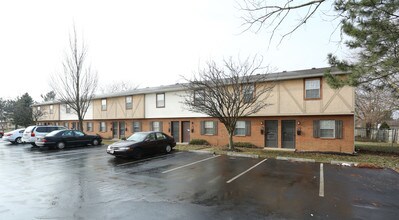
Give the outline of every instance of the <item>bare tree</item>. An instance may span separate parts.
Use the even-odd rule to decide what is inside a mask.
[[[378,124],[390,118],[395,110],[398,110],[399,102],[397,98],[389,90],[383,89],[374,88],[372,89],[363,87],[359,87],[356,91],[356,98],[355,102],[356,108],[355,107],[356,115],[357,120],[361,120],[366,127],[366,133],[367,137],[370,137],[370,132],[372,128],[376,128]]]
[[[46,112],[40,109],[39,110],[36,106],[36,108],[33,108],[32,111],[32,118],[35,124],[36,124],[39,119],[47,114]]]
[[[267,74],[267,68],[261,67],[262,61],[255,58],[251,60],[249,58],[244,61],[235,62],[232,58],[225,59],[222,66],[218,66],[214,61],[207,62],[206,67],[194,75],[192,79],[185,78],[186,83],[182,85],[186,90],[183,103],[186,108],[193,112],[202,113],[218,119],[225,127],[229,136],[229,149],[234,150],[233,137],[238,119],[255,114],[269,105],[266,101],[270,94],[274,86],[274,82],[270,80]]]
[[[134,84],[128,81],[115,81],[117,82],[113,82],[100,87],[100,89],[99,89],[101,94],[109,94],[121,92],[130,91],[134,90],[138,88],[138,85],[134,85]]]
[[[97,86],[98,81],[96,72],[92,72],[90,65],[86,64],[87,53],[87,49],[83,40],[79,42],[76,31],[75,26],[73,28],[73,33],[69,37],[69,47],[65,55],[63,63],[63,72],[53,75],[51,85],[53,91],[57,94],[59,101],[68,105],[77,115],[79,122],[79,129],[83,131],[83,120],[92,99]]]
[[[293,33],[300,27],[306,23],[317,11],[322,4],[328,0],[309,0],[299,1],[287,0],[283,1],[249,0],[242,0],[242,4],[240,4],[240,9],[245,12],[242,18],[244,22],[243,26],[246,26],[246,31],[255,27],[257,32],[263,27],[272,29],[270,39],[271,41],[279,27],[285,23],[288,19],[296,23],[286,32],[282,35],[280,42],[287,36]],[[289,16],[292,15],[298,16],[295,19]]]

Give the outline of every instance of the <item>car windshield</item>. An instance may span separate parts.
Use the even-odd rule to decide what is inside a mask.
[[[27,132],[31,132],[36,126],[31,126],[27,127],[25,131]]]
[[[134,134],[127,139],[127,140],[132,141],[140,142],[144,140],[146,138],[147,134],[148,133],[136,133]]]

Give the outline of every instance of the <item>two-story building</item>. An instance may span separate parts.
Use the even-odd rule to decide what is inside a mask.
[[[275,85],[271,94],[267,100],[270,105],[255,114],[239,120],[236,126],[234,141],[243,142],[249,142],[259,147],[292,149],[298,151],[313,151],[354,153],[354,107],[355,97],[354,88],[348,86],[338,89],[332,89],[327,83],[323,75],[327,68],[321,68],[269,74]],[[182,103],[185,92],[183,85],[178,84],[166,86],[140,89],[116,94],[96,96],[92,101],[85,118],[84,131],[88,133],[98,133],[105,138],[121,138],[129,136],[135,132],[153,130],[162,131],[174,137],[177,142],[188,142],[193,139],[204,139],[213,145],[226,145],[228,141],[227,130],[217,119],[201,114],[188,111]],[[77,118],[65,104],[55,102],[35,105],[34,108],[40,108],[47,113],[40,119],[39,123],[64,125],[69,128],[76,128]],[[335,70],[331,73],[345,77],[346,73]]]

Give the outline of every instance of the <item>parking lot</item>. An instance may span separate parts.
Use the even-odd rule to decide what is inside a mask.
[[[34,149],[27,145],[13,145],[0,141],[0,219],[227,219],[292,219],[326,218],[335,219],[364,218],[371,219],[396,219],[399,214],[399,174],[391,170],[377,170],[343,167],[327,164],[290,162],[271,159],[260,159],[225,156],[188,152],[176,152],[166,155],[158,155],[138,161],[117,159],[105,153],[106,146],[73,148],[61,150]]]

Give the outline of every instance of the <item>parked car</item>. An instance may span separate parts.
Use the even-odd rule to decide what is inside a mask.
[[[66,147],[75,146],[84,146],[90,144],[94,146],[100,145],[102,141],[102,137],[99,135],[88,135],[81,131],[75,130],[57,130],[49,133],[43,137],[38,137],[35,143],[37,146],[42,147],[57,147],[58,149],[62,149]]]
[[[22,136],[25,129],[26,128],[21,128],[23,129],[18,129],[5,133],[3,137],[1,138],[5,141],[8,141],[12,143],[13,144],[17,143],[18,144],[22,143]]]
[[[29,143],[33,145],[34,146],[36,146],[35,143],[37,137],[43,137],[47,134],[53,131],[57,130],[61,130],[66,129],[65,127],[57,126],[39,126],[33,125],[35,126],[30,126],[26,128],[24,132],[22,137],[22,141],[25,143]]]
[[[4,134],[4,132],[2,131],[0,131],[0,138],[2,138]]]
[[[141,158],[143,155],[147,155],[156,153],[161,152],[170,153],[176,145],[174,138],[167,135],[161,132],[156,132],[152,131],[150,132],[139,132],[135,133],[126,140],[120,141],[113,144],[109,145],[107,149],[107,153],[117,157],[133,157],[137,159]]]

